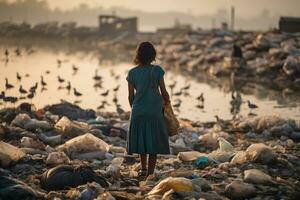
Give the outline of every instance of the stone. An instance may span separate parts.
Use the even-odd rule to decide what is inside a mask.
[[[257,169],[250,169],[245,171],[244,172],[244,181],[249,183],[260,184],[268,184],[272,182],[272,177]]]
[[[251,197],[255,195],[256,191],[255,187],[252,185],[244,182],[240,180],[235,180],[229,184],[225,187],[225,191],[226,195],[227,196],[232,199],[243,199]]]

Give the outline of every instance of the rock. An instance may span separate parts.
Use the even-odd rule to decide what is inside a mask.
[[[239,180],[235,180],[229,184],[225,187],[225,191],[226,195],[227,196],[232,199],[243,199],[251,197],[255,195],[256,191],[255,187],[252,185]]]
[[[63,152],[53,152],[49,154],[46,160],[46,164],[48,165],[52,165],[67,164],[71,161],[70,160],[67,155]]]
[[[67,117],[62,117],[55,125],[56,130],[60,133],[61,133],[64,138],[71,138],[87,133],[89,130],[89,125],[84,123],[77,122],[69,120]]]
[[[66,144],[61,145],[58,147],[56,148],[60,151],[61,150],[66,152],[69,154],[71,154],[75,152],[78,153],[84,153],[98,151],[108,152],[109,150],[109,146],[107,143],[100,139],[89,133],[86,133],[86,134],[74,138],[64,143]]]
[[[65,165],[62,165],[55,167],[48,170],[42,175],[41,182],[42,188],[43,188],[48,191],[53,190],[60,190],[64,189],[68,187],[76,187],[80,185],[87,184],[85,183],[90,182],[94,181],[98,183],[103,187],[107,187],[108,186],[108,182],[102,177],[94,173],[94,172],[90,167],[84,166],[76,167]]]
[[[247,159],[251,160],[250,161],[263,163],[264,164],[270,164],[276,160],[277,155],[273,152],[271,148],[262,143],[256,143],[258,144],[253,144],[248,147],[246,151],[247,155]]]
[[[247,162],[247,153],[244,151],[238,151],[234,156],[230,162],[230,164],[234,164],[232,165],[238,164],[242,164],[246,162]]]
[[[38,140],[33,139],[29,137],[23,137],[20,142],[20,144],[22,147],[33,148],[39,149],[41,150],[45,150],[45,145],[41,142]]]
[[[11,164],[17,162],[23,157],[25,156],[25,153],[21,150],[18,148],[14,146],[9,144],[2,141],[0,141],[0,166],[3,167],[7,167]]]
[[[95,111],[91,110],[84,110],[82,109],[78,106],[65,101],[65,102],[58,104],[51,105],[44,108],[45,111],[49,111],[53,114],[61,116],[65,116],[70,119],[73,120],[83,119],[87,120],[96,118],[96,116]]]
[[[193,161],[197,159],[198,157],[206,155],[197,151],[189,151],[187,152],[182,152],[178,153],[177,158],[182,161]]]
[[[148,194],[149,195],[162,195],[170,190],[172,190],[176,192],[189,192],[193,191],[193,183],[188,179],[180,177],[168,177],[159,182]]]
[[[299,142],[300,140],[300,132],[294,132],[290,135],[291,139],[292,139],[297,142]]]
[[[244,181],[247,182],[257,184],[267,184],[272,182],[272,177],[257,169],[250,169],[245,171],[244,172]]]

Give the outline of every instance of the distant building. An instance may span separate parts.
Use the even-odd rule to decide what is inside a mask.
[[[117,34],[125,32],[130,33],[136,33],[138,30],[138,21],[137,17],[126,18],[122,18],[117,16],[114,14],[112,15],[100,15],[99,18],[99,32],[104,35],[113,34]]]
[[[300,32],[300,17],[281,17],[279,21],[279,30],[283,32],[289,32],[293,33],[296,32]]]

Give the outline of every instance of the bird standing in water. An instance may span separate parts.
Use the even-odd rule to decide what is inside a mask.
[[[14,86],[12,84],[8,83],[8,79],[6,77],[5,79],[5,83],[6,81],[5,86],[6,90],[8,90],[14,88]]]
[[[82,93],[78,92],[75,87],[74,89],[73,87],[74,95],[78,97],[82,96]]]
[[[252,114],[252,110],[258,108],[258,106],[250,102],[250,100],[247,101],[248,105],[249,109],[250,109],[250,113],[248,114]]]

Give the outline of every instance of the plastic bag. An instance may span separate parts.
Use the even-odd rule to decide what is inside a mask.
[[[2,141],[0,141],[0,166],[6,167],[9,166],[12,162],[16,162],[20,159],[25,156],[25,153],[21,150],[18,148],[14,146],[9,144]]]
[[[186,192],[193,191],[193,185],[191,181],[191,180],[181,177],[169,177],[159,182],[148,194],[149,195],[162,195],[168,191],[172,189],[173,190],[176,192]]]
[[[65,151],[69,153],[77,152],[86,153],[84,152],[101,151],[108,152],[109,150],[109,145],[104,141],[100,139],[89,133],[86,133],[86,134],[74,138],[66,142],[65,143],[65,144],[59,146],[59,147],[56,149]]]
[[[218,138],[219,143],[219,147],[220,151],[228,152],[232,152],[234,149],[234,148],[228,141],[221,137]]]
[[[187,152],[179,152],[177,156],[179,160],[180,159],[182,161],[193,161],[197,159],[199,157],[204,155],[206,155],[197,151],[189,151]]]

